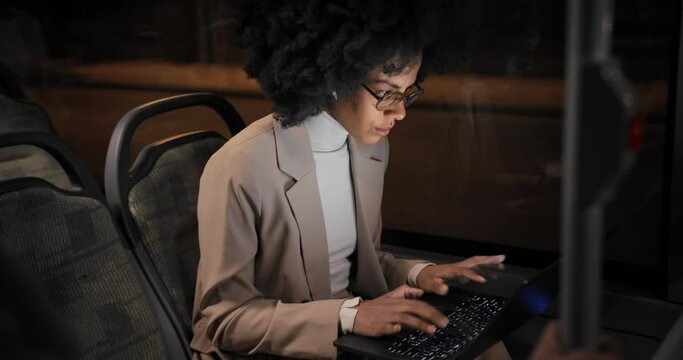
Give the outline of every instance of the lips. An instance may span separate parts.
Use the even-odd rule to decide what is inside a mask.
[[[392,128],[394,126],[388,126],[384,127],[376,127],[374,128],[377,133],[382,136],[387,136]]]

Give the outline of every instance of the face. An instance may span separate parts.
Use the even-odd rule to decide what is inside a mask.
[[[358,141],[365,144],[376,144],[384,137],[388,135],[397,122],[405,118],[406,110],[402,101],[392,108],[380,112],[376,107],[377,99],[369,92],[360,85],[359,90],[352,95],[334,102],[328,109],[329,113],[339,121],[346,130]],[[405,92],[406,88],[414,84],[421,64],[421,57],[404,69],[403,73],[392,75],[387,75],[379,68],[371,72],[366,83],[367,87],[377,95],[381,96],[388,92]]]

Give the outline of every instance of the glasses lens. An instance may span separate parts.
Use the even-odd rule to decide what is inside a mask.
[[[378,110],[383,111],[390,109],[394,107],[400,103],[403,99],[403,98],[402,94],[398,93],[392,93],[387,95],[378,101],[377,106],[376,106]]]
[[[423,94],[423,90],[415,85],[415,87],[413,91],[409,93],[410,88],[405,92],[407,93],[404,102],[404,106],[408,106],[412,104],[419,96]]]
[[[404,93],[393,92],[386,95],[377,101],[376,108],[380,111],[385,111],[394,108],[402,102],[403,102],[405,107],[411,105],[418,97],[425,92],[417,85],[409,86]]]

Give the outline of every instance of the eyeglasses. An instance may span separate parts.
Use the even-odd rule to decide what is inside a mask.
[[[418,97],[424,93],[424,89],[422,88],[416,83],[406,88],[405,92],[401,93],[402,92],[380,91],[384,94],[379,95],[373,90],[362,82],[361,84],[377,101],[375,108],[380,111],[385,111],[393,108],[403,101],[405,107],[407,107],[413,103]]]

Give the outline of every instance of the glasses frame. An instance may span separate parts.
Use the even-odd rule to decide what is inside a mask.
[[[406,91],[413,86],[414,86],[418,89],[414,92],[406,96],[405,93],[394,91],[388,92],[382,96],[377,95],[374,90],[364,83],[361,83],[362,87],[372,95],[377,101],[375,108],[379,111],[385,111],[393,108],[403,101],[405,107],[409,106],[418,98],[424,93],[424,89],[417,83],[415,83],[407,88]],[[400,99],[396,99],[397,101],[392,105],[387,105],[380,108],[381,101],[386,101],[395,96],[400,96]]]

